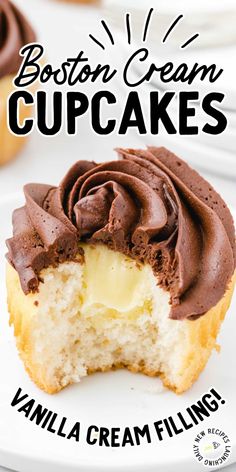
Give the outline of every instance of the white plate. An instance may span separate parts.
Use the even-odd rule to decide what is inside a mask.
[[[190,13],[195,14],[200,14],[212,12],[221,13],[232,8],[235,9],[235,4],[234,0],[225,0],[222,4],[222,0],[217,0],[211,1],[206,3],[204,0],[200,0],[197,2],[189,2],[189,0],[180,0],[177,5],[176,0],[168,0],[168,3],[164,0],[139,0],[139,3],[135,0],[104,0],[105,7],[118,7],[121,9],[131,10],[137,11],[143,13],[148,8],[153,7],[157,8],[158,12],[162,14],[167,12],[174,15],[177,9],[179,10],[186,10]]]
[[[186,471],[191,472],[204,470],[193,457],[192,447],[195,436],[205,427],[215,427],[224,430],[230,437],[233,450],[230,459],[226,464],[236,461],[236,436],[235,429],[236,407],[236,374],[233,361],[236,357],[235,328],[235,314],[236,302],[235,298],[222,329],[219,339],[222,349],[220,355],[214,352],[205,370],[192,388],[184,394],[179,396],[162,388],[160,380],[137,374],[132,374],[123,370],[115,372],[91,375],[78,385],[69,387],[57,395],[51,396],[44,393],[33,384],[25,372],[17,354],[12,331],[9,327],[4,279],[4,267],[5,239],[11,235],[11,213],[14,208],[22,204],[22,197],[14,195],[1,200],[0,204],[1,226],[0,255],[1,275],[0,359],[0,464],[20,471],[39,472],[102,471],[143,471],[179,472]],[[227,402],[201,424],[173,438],[159,442],[155,439],[153,423],[158,420],[183,411],[211,388],[215,388]],[[30,422],[25,416],[9,405],[19,387],[38,403],[57,413],[59,417],[67,416],[69,426],[78,420],[81,424],[81,438],[79,443],[56,436]],[[123,427],[148,424],[152,435],[152,443],[132,447],[128,445],[122,448],[112,448],[86,445],[85,434],[88,425],[125,428]]]

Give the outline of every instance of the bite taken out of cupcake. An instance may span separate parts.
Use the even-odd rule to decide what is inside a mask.
[[[35,34],[33,30],[25,17],[14,4],[8,0],[0,0],[0,165],[4,164],[12,159],[22,147],[26,139],[25,137],[16,136],[9,131],[7,123],[7,105],[8,97],[14,89],[12,81],[20,66],[21,62],[21,57],[19,54],[20,49],[27,44],[35,41]],[[25,105],[21,104],[19,111],[19,119],[22,123],[30,114],[30,107]]]
[[[216,342],[217,335],[230,303],[235,281],[235,232],[232,217],[226,204],[210,184],[178,157],[164,148],[151,147],[146,150],[118,149],[119,159],[99,164],[89,161],[77,161],[57,187],[41,184],[29,184],[24,187],[26,205],[13,212],[13,237],[7,240],[7,285],[10,322],[13,326],[19,353],[30,376],[39,387],[49,393],[53,393],[93,372],[123,367],[152,376],[160,376],[165,386],[180,394],[189,389],[204,368]]]

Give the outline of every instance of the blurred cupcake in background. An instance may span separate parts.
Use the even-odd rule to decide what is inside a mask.
[[[68,3],[78,3],[86,5],[87,4],[94,4],[99,3],[100,0],[62,0]]]
[[[9,130],[7,124],[7,100],[14,88],[12,81],[20,66],[21,62],[19,51],[25,44],[36,41],[35,33],[24,16],[13,3],[8,0],[0,0],[0,165],[4,164],[13,158],[22,147],[26,138],[13,135]],[[21,104],[19,115],[20,122],[29,116],[30,108]]]

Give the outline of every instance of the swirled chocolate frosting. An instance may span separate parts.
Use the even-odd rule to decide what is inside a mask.
[[[150,264],[160,286],[169,291],[171,300],[170,317],[174,319],[195,318],[204,314],[219,301],[224,294],[235,268],[235,233],[232,217],[225,203],[212,187],[201,176],[175,155],[164,148],[151,147],[146,150],[118,149],[119,160],[98,164],[87,161],[78,161],[69,171],[58,187],[38,184],[29,184],[24,187],[26,202],[25,206],[13,212],[13,237],[7,241],[8,249],[8,259],[19,274],[22,288],[25,293],[37,291],[42,269],[51,265],[55,266],[63,261],[75,259],[78,252],[78,241],[104,244],[133,258]]]
[[[35,41],[35,35],[31,27],[23,15],[14,4],[7,0],[0,0],[0,79],[5,76],[16,73],[21,63],[21,58],[19,54],[19,51],[24,45]]]

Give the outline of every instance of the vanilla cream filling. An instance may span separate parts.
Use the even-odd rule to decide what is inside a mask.
[[[105,246],[99,245],[93,246],[85,244],[81,246],[83,247],[85,258],[85,263],[82,267],[83,273],[83,288],[82,293],[83,303],[81,309],[82,313],[86,312],[92,306],[102,306],[107,309],[116,311],[127,316],[134,312],[142,310],[144,306],[150,306],[151,311],[151,305],[153,286],[153,276],[151,268],[147,265],[139,264],[129,257],[117,252],[112,251]]]

